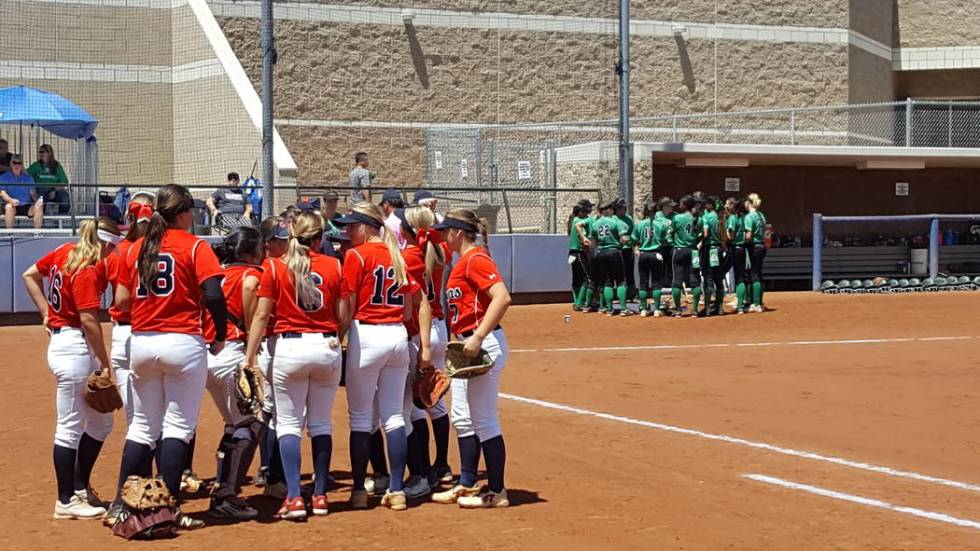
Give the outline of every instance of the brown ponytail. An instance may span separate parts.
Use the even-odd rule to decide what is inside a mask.
[[[157,264],[159,256],[160,245],[164,235],[169,226],[173,224],[179,214],[190,211],[194,204],[193,198],[187,188],[173,184],[169,184],[160,188],[157,193],[157,208],[147,225],[137,263],[140,284],[145,288],[150,288],[152,283],[158,272]]]
[[[445,216],[452,219],[464,222],[476,228],[476,232],[465,232],[465,234],[470,241],[477,243],[477,233],[482,239],[482,245],[486,250],[489,257],[490,253],[488,235],[488,224],[486,219],[477,217],[475,213],[470,210],[460,208],[449,211]]]

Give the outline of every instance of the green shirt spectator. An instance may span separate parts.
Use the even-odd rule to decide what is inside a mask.
[[[27,171],[34,179],[37,185],[36,189],[39,196],[44,198],[47,203],[57,205],[59,212],[63,214],[68,212],[70,199],[64,185],[68,184],[68,178],[60,162],[56,160],[52,146],[44,144],[39,147],[37,160],[28,167]]]

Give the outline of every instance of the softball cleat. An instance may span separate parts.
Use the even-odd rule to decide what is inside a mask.
[[[488,489],[475,496],[464,496],[459,498],[458,503],[460,507],[466,509],[489,508],[501,508],[509,506],[509,502],[506,489],[504,489],[499,492],[494,492]]]
[[[367,509],[368,505],[368,497],[369,493],[364,490],[354,490],[351,494],[349,501],[350,507],[353,509]]]
[[[67,504],[61,503],[60,500],[56,501],[53,519],[79,519],[84,520],[101,518],[106,512],[106,508],[92,506],[77,495],[73,495]]]
[[[277,514],[280,519],[299,521],[305,520],[307,516],[306,504],[301,496],[296,497],[291,499],[287,498],[283,503]]]
[[[475,496],[480,492],[480,487],[476,485],[468,487],[458,484],[449,490],[433,494],[432,499],[433,502],[444,504],[452,504],[457,503],[460,498],[464,496]]]
[[[329,513],[329,503],[326,495],[314,495],[312,498],[312,512],[314,516],[327,516]]]
[[[395,511],[407,510],[406,496],[405,492],[401,491],[387,491],[382,498],[381,505]]]

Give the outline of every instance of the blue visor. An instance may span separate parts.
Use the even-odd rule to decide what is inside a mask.
[[[478,228],[464,221],[446,217],[443,221],[432,226],[433,230],[442,231],[455,228],[456,229],[460,229],[469,233],[478,233]]]
[[[382,224],[369,216],[356,212],[352,212],[348,214],[332,220],[333,223],[338,225],[363,224],[376,228],[381,228]]]

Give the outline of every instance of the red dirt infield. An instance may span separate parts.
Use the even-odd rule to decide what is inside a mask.
[[[339,392],[336,408],[331,515],[299,524],[271,519],[279,504],[247,486],[245,496],[262,512],[257,522],[214,526],[145,545],[169,549],[205,549],[222,545],[252,549],[683,549],[687,550],[838,549],[980,549],[980,331],[976,323],[980,292],[907,295],[828,296],[811,293],[768,293],[769,313],[703,319],[614,318],[573,312],[566,305],[512,306],[503,323],[513,353],[502,376],[501,414],[508,454],[507,479],[512,508],[474,512],[424,501],[399,514],[377,506],[362,512],[345,507],[350,484],[345,393]],[[115,538],[96,521],[51,521],[55,491],[51,454],[54,420],[54,380],[45,362],[46,337],[40,327],[2,327],[7,419],[0,461],[7,485],[0,549],[102,549],[142,545]],[[214,474],[214,450],[222,425],[209,397],[205,394],[194,467],[204,478]],[[92,485],[108,496],[118,471],[125,420],[120,412],[95,471]],[[209,501],[204,494],[186,499],[184,509],[193,513],[205,510]],[[311,470],[309,451],[304,454],[304,473]],[[454,444],[449,463],[459,468]]]

